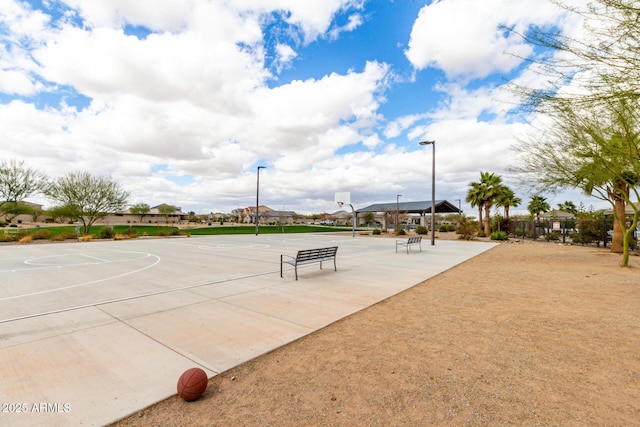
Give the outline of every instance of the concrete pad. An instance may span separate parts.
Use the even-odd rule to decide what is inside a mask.
[[[240,294],[223,298],[223,302],[275,318],[285,320],[294,324],[302,326],[311,330],[316,330],[350,314],[359,311],[368,305],[363,301],[358,302],[356,298],[352,298],[347,292],[328,292],[329,287],[326,283],[324,291],[289,284],[284,286],[272,287],[249,293]]]
[[[5,348],[0,351],[0,364],[3,368],[0,372],[0,402],[25,403],[26,413],[2,413],[0,421],[3,426],[70,425],[105,425],[147,405],[151,402],[161,400],[176,393],[177,380],[182,372],[195,365],[191,361],[122,323],[116,323],[95,327],[54,337]]]
[[[0,402],[16,404],[0,415],[0,426],[49,426],[106,425],[175,393],[177,378],[187,369],[198,365],[212,376],[309,333],[408,288],[494,246],[490,243],[442,241],[433,246],[423,243],[423,251],[395,252],[395,239],[350,236],[339,234],[213,236],[170,239],[139,239],[117,242],[94,242],[0,247]],[[299,249],[339,245],[336,273],[332,263],[325,263],[322,271],[316,263],[300,268],[297,282],[289,265],[280,279],[280,254],[294,255]]]
[[[210,301],[185,308],[167,311],[130,320],[129,324],[180,354],[187,354],[192,358],[197,358],[209,369],[218,372],[227,370],[245,361],[256,357],[308,333],[313,329],[217,301]]]

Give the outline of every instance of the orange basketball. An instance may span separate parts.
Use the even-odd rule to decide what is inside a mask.
[[[181,375],[177,384],[177,389],[178,395],[186,401],[192,401],[196,400],[202,396],[206,389],[208,384],[208,378],[206,372],[199,368],[190,368]]]

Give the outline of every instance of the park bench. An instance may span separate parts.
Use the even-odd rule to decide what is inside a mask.
[[[281,263],[280,267],[281,277],[283,277],[283,264],[287,263],[293,266],[295,270],[295,277],[298,281],[298,276],[297,269],[298,265],[301,265],[319,262],[320,264],[320,269],[322,269],[322,262],[333,260],[334,264],[334,271],[337,271],[336,262],[336,254],[339,247],[336,246],[330,247],[314,249],[299,250],[295,258],[287,255],[281,255]]]
[[[406,240],[396,240],[396,254],[398,251],[398,246],[406,246],[407,254],[408,254],[411,246],[414,245],[419,245],[420,249],[422,252],[421,245],[422,236],[414,236],[416,237],[411,237]]]

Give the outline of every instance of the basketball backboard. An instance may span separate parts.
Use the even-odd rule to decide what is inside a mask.
[[[334,196],[334,200],[337,204],[341,206],[344,205],[348,205],[351,203],[350,198],[350,192],[336,192]]]

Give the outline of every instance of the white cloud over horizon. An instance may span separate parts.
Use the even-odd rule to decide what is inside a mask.
[[[504,24],[524,31],[529,25],[569,25],[559,10],[546,2],[492,0],[481,4],[470,0],[439,0],[411,9],[413,26],[398,30],[398,39],[388,41],[397,54],[366,40],[387,22],[375,2],[348,0],[312,1],[280,0],[219,2],[204,0],[165,0],[154,2],[118,0],[66,0],[45,2],[52,8],[40,10],[28,2],[0,0],[0,159],[20,159],[54,177],[79,169],[114,178],[132,194],[132,202],[169,203],[200,213],[249,206],[254,202],[256,165],[268,166],[261,174],[261,202],[274,208],[304,212],[334,211],[333,192],[349,191],[356,207],[392,199],[400,193],[405,201],[427,199],[432,151],[416,144],[421,139],[437,139],[438,199],[464,199],[468,182],[478,179],[481,169],[505,175],[512,157],[509,147],[528,126],[508,116],[509,104],[500,101],[505,77],[531,80],[517,55],[530,56],[534,49],[503,29]],[[401,81],[397,75],[420,74],[414,82]],[[416,96],[401,98],[400,85]],[[340,49],[354,48],[364,59]],[[387,7],[409,7],[391,2]]]

